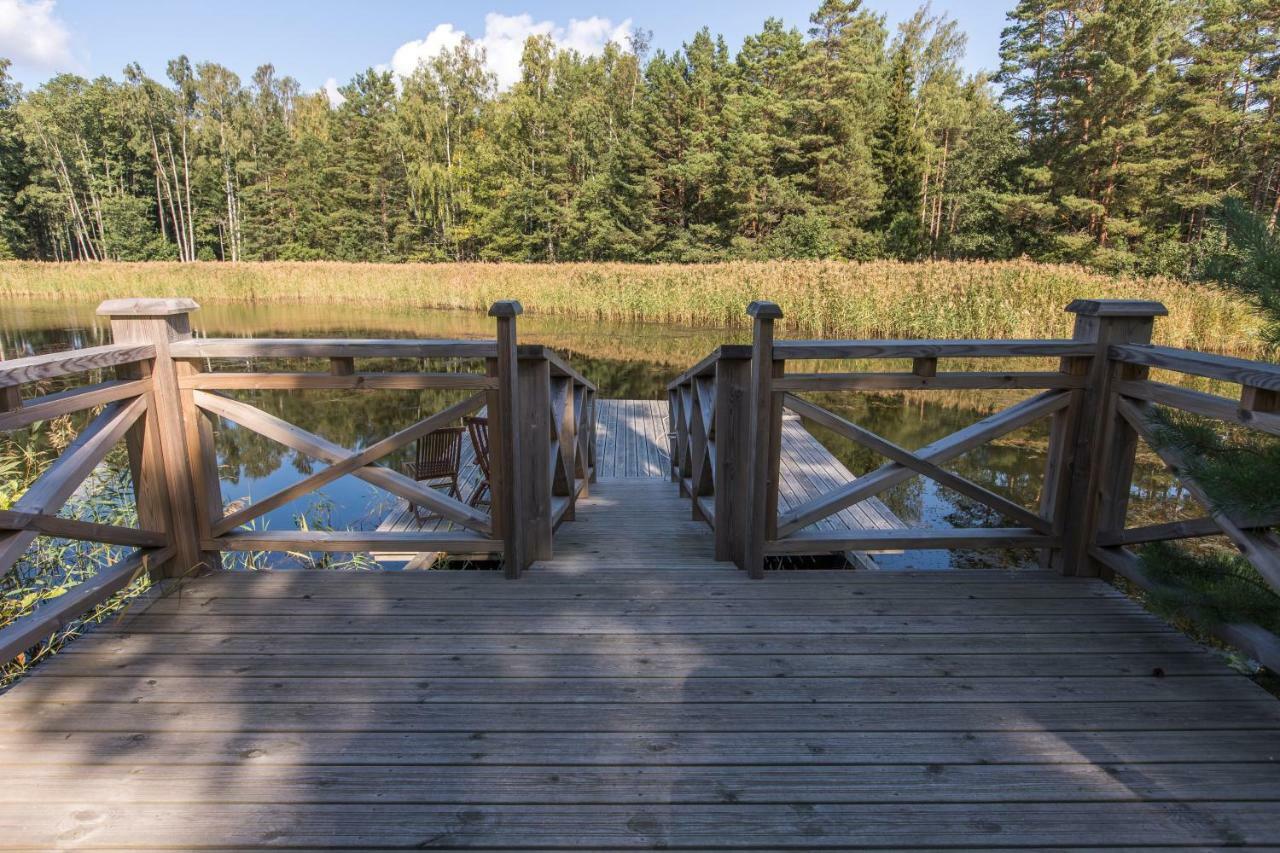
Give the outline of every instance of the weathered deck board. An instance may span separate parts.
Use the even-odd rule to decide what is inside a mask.
[[[711,536],[664,477],[603,477],[555,539],[556,556],[513,582],[495,572],[227,573],[196,580],[76,642],[0,698],[0,847],[31,849],[122,847],[591,849],[655,848],[1094,847],[1280,845],[1280,702],[1102,581],[1069,579],[1037,570],[921,572],[787,571],[756,582],[713,558]]]
[[[433,802],[363,804],[243,805],[209,802],[198,805],[110,804],[90,809],[77,804],[53,805],[41,811],[48,817],[31,831],[29,806],[0,806],[0,836],[22,831],[35,845],[66,847],[80,839],[115,838],[135,847],[207,847],[210,838],[238,849],[289,844],[311,849],[449,849],[482,848],[523,849],[535,838],[551,849],[636,849],[669,848],[724,849],[727,831],[756,849],[919,847],[992,849],[993,841],[1005,846],[1146,846],[1153,837],[1177,846],[1273,845],[1275,814],[1255,802],[1218,802],[1206,805],[1171,802],[1067,803],[986,803],[976,810],[971,803],[827,804],[665,804],[654,808],[630,802],[622,805],[443,805]],[[731,788],[721,798],[733,800]]]
[[[472,767],[464,775],[451,768],[428,765],[390,766],[312,766],[303,771],[287,765],[260,765],[249,780],[238,767],[169,765],[49,765],[23,771],[36,784],[17,793],[34,807],[67,800],[67,791],[96,790],[102,802],[131,803],[142,793],[148,803],[183,803],[201,799],[206,788],[219,790],[219,802],[253,804],[268,800],[279,804],[417,802],[429,791],[433,802],[463,805],[474,803],[523,804],[534,791],[545,804],[571,805],[604,795],[611,801],[656,804],[672,803],[671,772],[665,767]],[[916,764],[862,766],[855,773],[844,767],[770,766],[703,766],[682,774],[678,796],[686,803],[723,803],[729,790],[739,804],[818,801],[833,803],[891,803],[921,799],[937,802],[1038,802],[1058,797],[1065,786],[1077,789],[1078,802],[1115,802],[1228,799],[1241,796],[1265,800],[1276,795],[1275,768],[1264,764],[1159,764],[1091,765],[950,765],[942,769]]]

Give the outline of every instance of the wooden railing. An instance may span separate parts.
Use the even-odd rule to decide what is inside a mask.
[[[221,569],[223,551],[417,551],[501,555],[506,576],[516,577],[534,561],[552,557],[552,533],[561,522],[574,518],[575,503],[595,477],[595,386],[546,347],[517,345],[518,302],[497,302],[490,311],[497,329],[493,340],[197,339],[191,335],[190,313],[199,306],[189,298],[105,301],[98,313],[110,318],[113,345],[0,362],[0,431],[9,432],[70,413],[103,408],[9,511],[0,512],[0,574],[11,569],[39,534],[139,549],[87,583],[0,631],[0,659],[6,660],[127,585],[143,566],[156,578],[180,576],[200,568]],[[243,390],[374,389],[472,391],[462,400],[358,451],[344,447],[223,392]],[[250,522],[345,475],[353,475],[448,520],[452,529],[438,532],[250,530]],[[488,513],[376,463],[433,430],[487,407],[491,452],[491,498]],[[212,416],[223,418],[325,464],[323,469],[231,513],[223,512]],[[56,513],[120,439],[127,440],[141,529],[63,519]],[[363,359],[451,359],[484,362],[485,372],[361,371]],[[39,382],[103,370],[115,371],[114,379],[43,397],[23,397],[23,389]],[[254,359],[327,360],[328,371],[282,372],[251,367]]]
[[[39,609],[0,630],[0,661],[5,663],[127,586],[143,571],[166,565],[175,554],[163,496],[139,490],[139,528],[66,519],[57,514],[119,441],[126,440],[132,456],[138,460],[154,451],[156,431],[155,403],[147,366],[157,358],[156,346],[146,343],[123,343],[0,362],[0,431],[13,432],[53,418],[100,409],[67,448],[8,510],[0,511],[0,574],[9,571],[41,534],[137,550],[64,595],[45,602]],[[114,370],[115,378],[63,392],[23,399],[22,388],[51,380],[73,382],[82,374]]]
[[[1275,532],[1278,519],[1236,518],[1223,511],[1188,470],[1188,460],[1156,435],[1152,410],[1158,406],[1280,437],[1280,366],[1160,346],[1117,343],[1109,347],[1107,355],[1111,366],[1111,400],[1104,420],[1105,450],[1098,463],[1098,508],[1094,533],[1088,543],[1088,557],[1149,591],[1157,586],[1145,573],[1141,563],[1126,548],[1156,542],[1224,535],[1275,591],[1280,592],[1280,539]],[[1134,450],[1140,440],[1150,446],[1206,515],[1195,519],[1126,528],[1124,509],[1110,495],[1122,479],[1107,467],[1126,464],[1131,471]],[[1264,663],[1271,671],[1280,671],[1280,638],[1253,624],[1216,625],[1214,631],[1223,639]],[[1229,398],[1152,380],[1147,376],[1151,367],[1240,387],[1239,397]]]
[[[714,528],[717,559],[730,560],[758,579],[768,557],[883,550],[1027,547],[1040,550],[1043,562],[1069,575],[1092,576],[1116,571],[1148,589],[1152,585],[1127,547],[1162,540],[1225,534],[1278,592],[1280,588],[1280,542],[1269,528],[1225,516],[1186,472],[1184,462],[1156,441],[1149,421],[1151,405],[1165,406],[1280,435],[1280,366],[1150,345],[1154,319],[1167,313],[1159,302],[1079,300],[1066,308],[1077,316],[1073,337],[1061,340],[774,340],[774,324],[783,314],[773,302],[752,302],[753,341],[750,346],[723,346],[669,384],[672,476],[692,502],[693,514]],[[1039,393],[912,452],[800,395],[807,392],[910,390],[1026,389]],[[989,508],[1015,526],[992,528],[879,530],[819,530],[813,524],[920,474]],[[778,508],[782,417],[784,408],[886,458],[887,464],[780,514]],[[1038,506],[1033,511],[942,466],[964,453],[1044,418],[1051,418],[1047,465]],[[1124,528],[1139,438],[1147,441],[1207,513],[1195,521]],[[1060,360],[1058,370],[939,371],[940,361],[1049,356]],[[890,360],[911,360],[911,372],[787,372],[788,361]],[[1150,380],[1146,374],[1154,367],[1240,385],[1240,399],[1229,399]],[[1221,632],[1273,666],[1280,665],[1280,643],[1254,626],[1223,626]]]

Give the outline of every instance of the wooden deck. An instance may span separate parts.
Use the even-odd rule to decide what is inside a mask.
[[[518,302],[494,303],[494,340],[191,339],[189,299],[107,301],[115,344],[0,364],[0,429],[11,431],[65,413],[105,407],[3,517],[2,571],[40,534],[139,548],[136,554],[0,630],[0,649],[12,658],[149,569],[156,592],[64,649],[0,697],[0,849],[809,849],[1280,848],[1280,703],[1224,662],[1093,575],[1114,571],[1143,589],[1156,588],[1128,546],[1221,532],[1279,590],[1280,550],[1272,537],[1224,515],[1177,455],[1153,440],[1148,409],[1156,403],[1276,435],[1280,367],[1148,345],[1158,303],[1077,299],[1072,339],[1041,341],[774,341],[775,303],[752,302],[752,346],[722,346],[672,382],[682,457],[672,472],[660,403],[596,404],[596,385],[545,347],[517,343]],[[220,391],[240,388],[470,389],[475,393],[364,448],[346,448]],[[795,394],[913,387],[1039,389],[1038,394],[910,451]],[[245,534],[241,525],[348,473],[431,508],[468,532],[387,535],[299,530]],[[476,510],[377,465],[434,428],[484,406],[494,412],[495,513]],[[266,548],[276,551],[375,547],[501,551],[502,571],[248,573],[215,571],[221,551]],[[816,554],[895,543],[932,548],[1023,545],[1043,551],[1056,570],[892,572],[771,570],[769,554]],[[325,464],[306,478],[227,515],[217,493],[216,444],[202,412],[222,416]],[[1040,508],[1034,512],[943,467],[950,459],[1043,418],[1053,418]],[[880,532],[899,523],[867,499],[916,474],[957,490],[1025,527]],[[125,436],[143,530],[59,516],[67,497]],[[1176,524],[1126,525],[1137,442],[1150,443],[1208,515]],[[783,410],[789,407],[890,461],[855,481]],[[1205,626],[1277,673],[1280,644],[1263,626]],[[938,371],[939,358],[1063,358],[1060,371]],[[786,362],[911,358],[911,371],[787,373]],[[485,372],[369,371],[368,359],[486,359]],[[1148,366],[1240,385],[1238,398],[1193,392],[1145,378]],[[114,367],[120,377],[65,394],[23,396],[24,385]],[[200,362],[305,357],[316,370],[199,370]],[[599,477],[557,532],[592,465]],[[719,541],[696,518],[710,495]]]
[[[970,847],[1280,844],[1280,703],[1106,584],[1038,572],[773,572],[761,583],[711,558],[711,540],[668,481],[602,480],[557,539],[558,557],[510,583],[497,572],[225,573],[202,579],[77,642],[0,698],[0,847],[28,849],[98,847],[500,848],[504,849]]]
[[[663,401],[598,399],[596,423],[598,478],[604,480],[666,480],[671,476],[667,404]],[[778,506],[786,511],[855,478],[793,415],[783,420],[783,459]],[[882,529],[902,529],[907,526],[878,499],[870,499],[813,524],[815,530]],[[413,514],[405,500],[399,500],[377,528],[381,532],[447,531],[456,528],[450,522],[427,514]],[[471,444],[464,441],[460,479],[462,496],[469,497],[480,479]],[[439,554],[379,553],[374,557],[387,562],[403,562],[410,569],[427,568],[438,559]],[[871,567],[876,565],[866,554],[848,554],[856,566]],[[574,531],[566,527],[556,537],[557,549],[564,536],[573,537]],[[633,514],[641,517],[646,513],[643,505],[631,504]],[[705,535],[705,527],[698,526],[696,531]]]

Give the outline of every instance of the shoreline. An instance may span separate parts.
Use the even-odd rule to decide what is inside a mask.
[[[361,305],[392,308],[485,310],[496,299],[517,298],[529,314],[600,319],[618,322],[671,323],[691,328],[744,327],[746,306],[752,299],[769,299],[783,306],[782,330],[790,337],[860,338],[1048,338],[1069,336],[1070,319],[1063,309],[1074,298],[1156,299],[1165,303],[1171,313],[1157,324],[1158,343],[1252,356],[1264,352],[1256,317],[1244,302],[1211,286],[1161,279],[1105,276],[1079,267],[1018,260],[913,262],[739,261],[701,265],[597,263],[535,264],[499,263],[425,264],[375,264],[340,262],[265,262],[219,263],[133,262],[55,263],[24,261],[0,261],[0,299],[80,302],[125,297],[189,296],[207,303]]]

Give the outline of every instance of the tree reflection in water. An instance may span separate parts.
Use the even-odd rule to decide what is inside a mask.
[[[668,380],[722,342],[743,342],[746,331],[595,322],[533,315],[521,318],[521,340],[554,346],[599,386],[601,398],[665,399]],[[306,337],[310,336],[478,338],[492,335],[492,320],[478,313],[452,311],[388,312],[355,306],[210,304],[193,315],[198,334],[210,336]],[[463,398],[467,391],[260,391],[229,394],[345,447],[359,449]],[[915,449],[962,428],[1027,396],[1031,392],[913,391],[900,393],[804,395],[905,448]],[[214,427],[225,502],[239,502],[263,497],[318,470],[323,464],[229,422]],[[946,464],[951,470],[1030,508],[1038,503],[1047,447],[1048,420],[997,439]],[[105,323],[93,314],[94,305],[20,303],[0,317],[0,348],[6,357],[109,342]],[[394,498],[349,475],[329,484],[320,492],[267,514],[258,524],[285,530],[299,524],[336,529],[371,529],[394,507]],[[884,493],[881,498],[910,525],[973,527],[1005,525],[1006,521],[982,505],[918,476]],[[1185,516],[1190,503],[1153,455],[1140,449],[1129,519],[1137,525]],[[880,562],[932,566],[1010,564],[1028,557],[1019,553],[916,552],[908,558],[885,557]],[[811,424],[812,432],[856,475],[877,468],[884,460],[857,444]],[[476,361],[368,359],[360,362],[361,371],[409,370],[483,372],[484,364]],[[327,361],[261,360],[213,365],[225,370],[328,370]],[[882,362],[788,364],[788,370],[902,370],[904,365]],[[947,364],[949,370],[1053,369],[1021,360]],[[280,560],[305,563],[312,557],[256,556],[250,564]],[[413,451],[409,446],[381,463],[394,466]]]

